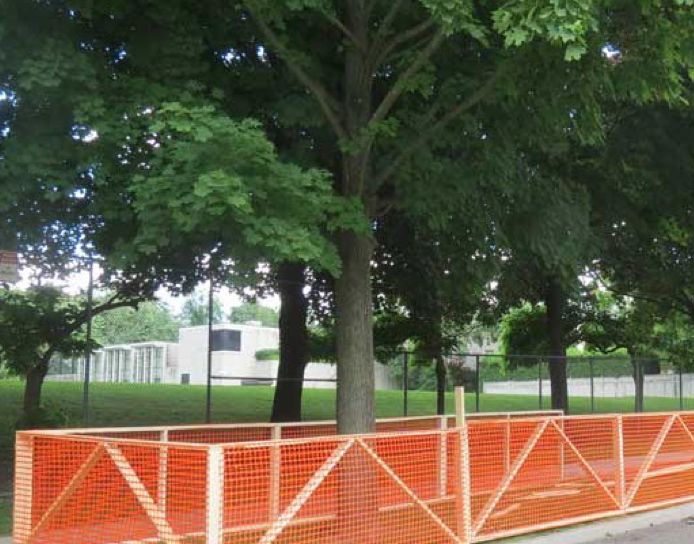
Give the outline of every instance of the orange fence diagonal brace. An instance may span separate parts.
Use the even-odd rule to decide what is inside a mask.
[[[284,529],[292,520],[301,508],[354,444],[356,439],[350,439],[337,447],[319,469],[309,480],[284,511],[268,530],[258,544],[270,544],[275,541]]]
[[[49,521],[54,515],[70,498],[77,490],[81,484],[87,477],[92,469],[99,461],[105,453],[103,445],[99,444],[92,452],[83,463],[65,488],[47,510],[31,533],[31,542],[34,538]]]
[[[685,432],[686,436],[688,437],[692,444],[693,447],[694,445],[694,436],[686,425],[684,421],[680,415],[677,415],[676,417],[681,426]]]
[[[171,528],[157,505],[150,495],[130,464],[119,448],[107,442],[104,446],[106,450],[138,501],[145,511],[148,517],[156,527],[159,538],[167,544],[173,543],[177,541]]]
[[[660,470],[647,472],[644,476],[644,480],[654,478],[660,476],[669,475],[694,470],[694,463],[687,463],[681,465],[665,468]],[[683,429],[692,446],[694,446],[694,434],[693,436],[682,419],[681,416],[677,415],[675,423],[679,423],[681,428]]]
[[[473,529],[473,535],[477,536],[496,506],[498,502],[509,487],[515,477],[531,453],[549,425],[551,420],[548,419],[538,425],[533,435],[529,438],[521,452],[514,462],[510,470],[499,485],[495,490],[487,503],[483,508]]]
[[[429,506],[416,495],[402,480],[367,444],[361,439],[357,439],[357,443],[361,446],[388,475],[413,501],[419,507],[447,534],[452,541],[459,544],[463,544],[464,541],[460,540],[454,532],[433,512]]]
[[[667,436],[675,423],[677,416],[673,414],[665,421],[644,462],[641,466],[633,483],[630,489],[627,497],[625,506],[630,507],[639,489],[662,446]]]
[[[617,508],[621,508],[621,504],[617,499],[610,491],[576,447],[567,436],[564,431],[557,425],[555,421],[550,422],[557,431],[563,440],[569,447],[579,460],[591,477],[603,490],[612,500]]]

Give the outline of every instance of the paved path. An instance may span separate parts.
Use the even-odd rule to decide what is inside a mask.
[[[694,515],[694,505],[687,504],[672,508],[624,517],[620,517],[557,531],[538,536],[532,536],[524,537],[510,541],[514,544],[668,544],[687,544],[694,541],[694,525],[687,524],[686,520]]]
[[[678,543],[685,544],[694,541],[694,525],[686,523],[682,521],[678,521],[656,526],[651,528],[634,531],[632,531],[620,536],[608,537],[595,543],[596,544],[649,544],[653,543],[664,544]]]
[[[673,508],[602,521],[583,525],[538,536],[523,537],[506,541],[510,544],[670,544],[674,543],[683,544],[694,542],[694,524],[687,523],[686,519],[694,517],[694,504],[689,504]],[[0,544],[12,544],[11,538],[0,537]]]

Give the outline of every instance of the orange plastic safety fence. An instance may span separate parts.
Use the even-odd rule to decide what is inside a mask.
[[[159,542],[260,544],[283,543],[459,543],[478,542],[665,505],[694,500],[694,414],[674,413],[641,415],[574,417],[552,415],[468,420],[460,429],[448,417],[379,422],[376,435],[336,436],[334,424],[233,426],[18,433],[15,510],[15,544],[87,542],[93,544]]]

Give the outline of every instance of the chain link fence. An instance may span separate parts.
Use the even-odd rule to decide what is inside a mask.
[[[444,356],[445,382],[443,389],[449,393],[457,385],[465,386],[467,391],[474,394],[473,410],[480,412],[527,410],[544,410],[552,407],[550,370],[552,366],[566,366],[569,412],[577,414],[607,413],[651,412],[694,409],[694,371],[683,361],[660,358],[634,358],[623,356],[577,356],[557,357],[467,353],[455,353]],[[401,352],[389,363],[403,385],[403,412],[407,411],[407,393],[414,391],[436,391],[439,384],[436,369],[436,361],[413,352]]]

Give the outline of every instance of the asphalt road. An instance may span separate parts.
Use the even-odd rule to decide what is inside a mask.
[[[601,540],[595,541],[595,544],[633,544],[637,543],[646,544],[686,544],[694,541],[694,524],[683,521],[677,521],[653,526],[648,528],[631,531],[621,535],[607,537]]]
[[[617,517],[542,534],[525,536],[508,542],[514,544],[685,544],[694,543],[694,524],[690,521],[694,519],[694,504],[686,504],[666,509],[653,511],[622,517]]]

